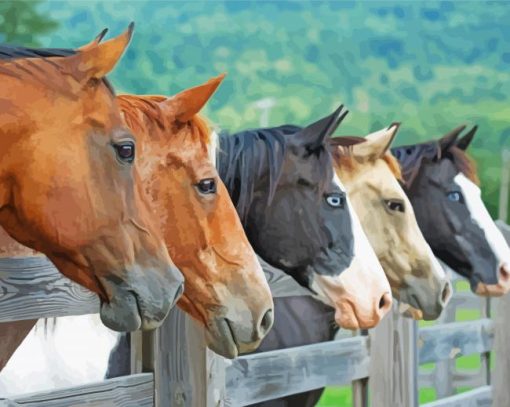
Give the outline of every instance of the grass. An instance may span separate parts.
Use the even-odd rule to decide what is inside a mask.
[[[340,387],[327,387],[317,406],[320,407],[347,407],[352,406],[352,393],[350,385]],[[476,354],[474,355],[463,356],[456,359],[456,368],[460,370],[468,370],[477,371],[480,367],[480,355]],[[456,321],[470,321],[480,319],[480,310],[459,309],[456,313]],[[421,405],[436,400],[435,388],[420,388],[419,395],[419,401]],[[458,281],[456,284],[456,291],[460,292],[465,291],[470,291],[469,283],[465,281]],[[434,325],[435,321],[420,321],[419,326],[422,327]],[[422,369],[431,370],[435,367],[435,363],[429,363],[421,366]],[[472,389],[468,387],[461,387],[457,389],[457,393],[461,393]],[[494,356],[492,353],[490,363],[492,368],[494,364]]]

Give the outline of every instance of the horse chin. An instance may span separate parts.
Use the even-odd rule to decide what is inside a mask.
[[[225,318],[217,318],[212,321],[206,331],[206,343],[209,348],[210,349],[219,355],[229,359],[234,359],[239,355],[240,351],[238,346],[235,340],[234,335]]]
[[[122,332],[130,332],[138,330],[142,327],[142,322],[139,311],[137,301],[134,294],[130,295],[114,297],[109,303],[104,302],[101,304],[100,313],[101,320],[105,326],[115,331]]]

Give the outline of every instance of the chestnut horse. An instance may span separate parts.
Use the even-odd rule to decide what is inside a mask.
[[[113,69],[129,42],[133,28],[132,24],[125,33],[107,42],[93,46],[75,55],[66,56],[59,50],[40,50],[2,46],[0,54],[0,104],[2,113],[0,117],[0,224],[15,240],[46,255],[63,274],[98,294],[101,300],[101,318],[106,325],[115,330],[151,329],[159,326],[182,290],[183,277],[171,261],[158,229],[154,227],[146,198],[143,193],[140,178],[135,167],[135,138],[122,122],[112,89],[103,78]]]
[[[141,156],[139,163],[140,171],[147,193],[151,196],[152,210],[161,221],[161,228],[168,248],[175,262],[186,278],[185,291],[178,305],[205,326],[208,346],[221,355],[231,358],[242,352],[253,351],[272,325],[272,301],[268,286],[254,252],[249,243],[227,190],[219,178],[215,166],[215,138],[202,118],[197,115],[219,85],[223,75],[204,84],[184,91],[172,97],[122,95],[117,98],[125,122],[136,135]],[[40,359],[39,373],[47,378],[35,380],[32,390],[63,382],[81,384],[85,381],[102,379],[107,354],[111,346],[111,334],[96,327],[92,330],[94,317],[86,316],[61,319],[49,338],[41,338],[41,332],[32,332],[0,377],[0,383],[11,392],[16,392],[15,375],[22,375],[27,368],[22,360],[28,349],[40,346],[39,342],[62,341],[66,336],[71,339],[74,330],[79,335],[70,342],[94,344],[96,361],[83,360],[77,364],[90,366],[84,372],[66,367],[65,358],[76,359],[87,353],[66,346],[59,346],[59,355],[51,353]],[[44,374],[44,367],[56,363],[62,367],[57,375]]]
[[[178,306],[204,326],[209,347],[225,357],[234,358],[240,352],[254,351],[273,323],[272,298],[262,270],[245,234],[235,208],[215,167],[216,140],[203,119],[197,115],[221,82],[224,76],[220,76],[201,85],[181,92],[173,97],[122,95],[117,98],[126,123],[140,139],[143,155],[141,162],[143,167],[142,176],[154,203],[155,212],[160,219],[166,243],[171,256],[185,277],[186,285]]]

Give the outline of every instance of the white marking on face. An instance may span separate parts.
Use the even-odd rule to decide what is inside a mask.
[[[483,230],[488,243],[500,264],[503,263],[510,265],[510,250],[502,234],[491,217],[481,198],[481,192],[477,185],[467,178],[464,174],[460,173],[454,179],[455,184],[457,184],[461,190],[466,204],[470,213],[472,220]]]
[[[364,271],[365,270],[375,277],[376,275],[378,277],[373,280],[380,284],[385,284],[389,293],[390,291],[390,287],[382,267],[362,227],[356,212],[355,212],[347,194],[346,195],[346,210],[348,210],[351,218],[351,225],[353,233],[354,245],[354,260],[351,266],[358,263]],[[335,172],[333,182],[337,184],[342,191],[346,193],[346,189],[343,185]]]
[[[208,147],[208,152],[210,161],[216,168],[216,157],[218,142],[218,137],[219,137],[216,131],[211,131],[210,139]]]

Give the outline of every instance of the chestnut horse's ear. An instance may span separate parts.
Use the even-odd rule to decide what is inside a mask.
[[[96,38],[87,44],[81,47],[76,50],[81,52],[89,50],[98,45],[102,40],[108,31],[108,28],[104,28],[96,37]]]
[[[447,150],[455,144],[457,139],[459,135],[466,127],[466,125],[461,125],[452,130],[439,139],[438,142],[442,153],[446,152]]]
[[[226,75],[222,74],[209,80],[203,84],[192,88],[187,89],[166,100],[161,103],[162,107],[171,111],[174,115],[176,121],[183,123],[187,122],[194,116],[199,113],[214,93]]]
[[[400,127],[400,123],[393,123],[386,128],[370,134],[365,137],[366,142],[364,143],[358,144],[352,147],[352,154],[358,159],[365,161],[374,161],[382,157],[389,149]]]
[[[90,43],[84,46],[84,49],[72,56],[65,58],[62,63],[64,67],[68,69],[71,75],[81,82],[86,82],[91,79],[100,79],[104,77],[113,69],[127,47],[131,39],[135,23],[131,23],[126,31],[122,34],[114,38],[103,43]],[[101,37],[101,33],[96,39]]]
[[[468,148],[473,139],[478,127],[476,124],[472,129],[456,142],[456,147],[464,151]]]

